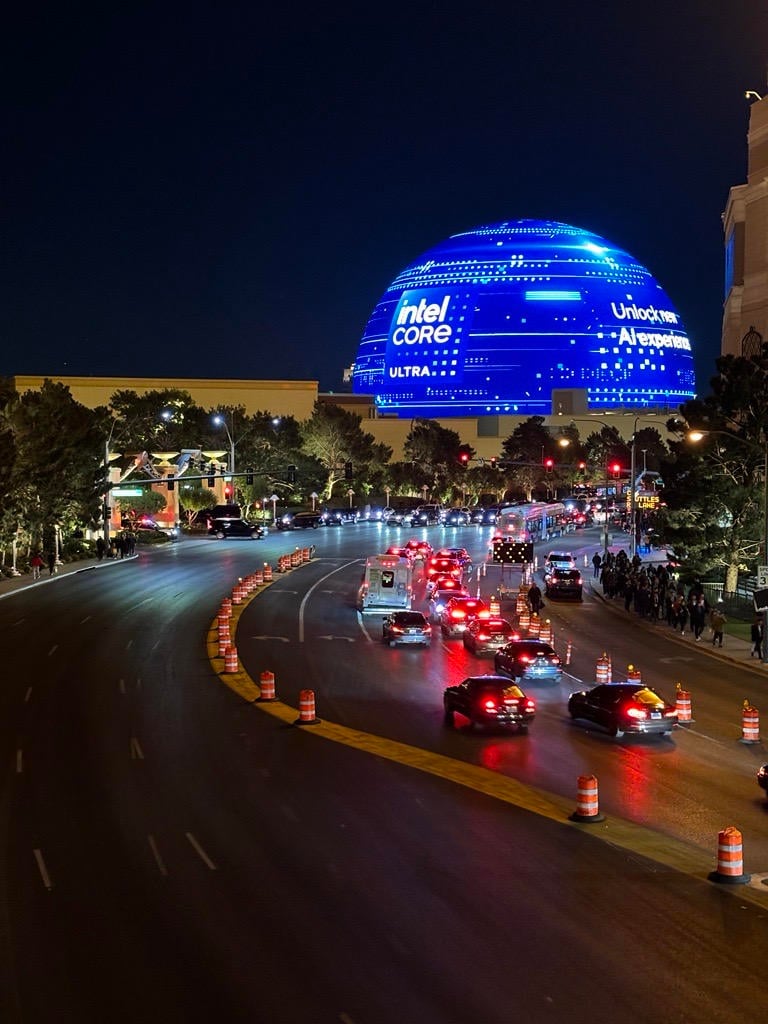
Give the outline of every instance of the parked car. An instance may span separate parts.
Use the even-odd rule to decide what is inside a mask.
[[[572,597],[582,600],[583,583],[581,574],[578,569],[553,567],[544,572],[545,593],[546,597]]]
[[[503,676],[491,675],[468,677],[460,684],[447,687],[444,692],[444,718],[447,725],[453,725],[455,713],[460,714],[467,719],[472,727],[479,728],[490,726],[514,727],[521,732],[526,732],[535,715],[535,702],[525,694],[519,686]]]
[[[513,639],[494,655],[495,672],[526,681],[548,681],[560,683],[563,673],[561,660],[550,644],[534,638]]]
[[[440,615],[440,623],[443,636],[450,638],[461,637],[471,622],[482,612],[487,610],[487,605],[482,599],[469,597],[452,597]]]
[[[461,508],[452,508],[447,511],[443,520],[446,526],[465,526],[469,524],[470,520],[469,511]]]
[[[278,529],[283,530],[312,528],[317,529],[322,523],[322,515],[320,511],[308,511],[301,510],[297,511],[287,511],[278,516],[276,525]]]
[[[677,722],[677,713],[675,705],[669,703],[651,688],[633,682],[600,684],[587,691],[579,691],[571,694],[568,703],[570,718],[590,721],[608,730],[611,735],[618,738],[626,733],[670,735]]]
[[[250,539],[258,539],[263,536],[265,531],[262,526],[247,521],[243,519],[214,519],[209,526],[209,533],[221,540],[236,537]]]
[[[489,654],[494,654],[512,640],[519,636],[509,621],[500,617],[492,617],[481,614],[471,622],[463,634],[463,642],[465,647],[476,655]]]
[[[339,507],[337,508],[325,509],[322,514],[323,523],[328,526],[339,526],[348,523],[357,523],[360,517],[358,508],[354,507],[348,508]]]
[[[433,504],[426,504],[418,507],[413,514],[411,520],[413,525],[435,525],[444,522],[445,512],[441,505]]]
[[[412,509],[404,508],[393,508],[384,520],[386,526],[410,526],[412,523],[412,519],[414,512]]]
[[[429,647],[431,643],[432,628],[423,613],[416,611],[398,611],[389,615],[384,621],[382,627],[382,640],[392,648],[399,644],[414,644]]]

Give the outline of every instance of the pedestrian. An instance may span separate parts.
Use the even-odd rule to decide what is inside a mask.
[[[681,599],[679,603],[677,622],[680,628],[680,634],[684,636],[686,627],[688,620],[688,607],[684,599]]]
[[[103,537],[99,535],[96,541],[96,548],[97,558],[99,562],[103,560],[106,550],[106,543]]]
[[[755,617],[751,626],[751,640],[753,647],[749,657],[757,656],[759,660],[762,660],[763,625],[761,615],[757,614]]]
[[[32,556],[30,560],[30,566],[32,570],[32,575],[34,581],[40,579],[42,568],[44,564],[43,560],[39,552],[36,551]]]
[[[56,556],[55,551],[51,550],[48,554],[47,558],[47,562],[49,570],[49,575],[52,576],[56,571]]]
[[[690,620],[696,642],[700,640],[706,625],[707,615],[707,605],[703,594],[700,594],[691,605]]]
[[[602,558],[599,552],[595,552],[592,559],[593,569],[593,578],[598,578],[600,574],[600,571],[602,563]]]
[[[527,595],[530,608],[532,613],[537,613],[541,610],[542,604],[542,594],[540,589],[536,583],[534,582],[530,588]]]
[[[722,610],[715,606],[710,615],[710,624],[713,631],[713,637],[712,642],[713,646],[723,647],[723,630],[727,619]]]

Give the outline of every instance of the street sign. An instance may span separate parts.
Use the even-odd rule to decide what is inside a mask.
[[[114,497],[128,497],[141,496],[145,493],[142,488],[113,488],[111,492]]]
[[[763,589],[768,587],[768,566],[758,566],[757,571],[757,587]]]
[[[533,561],[533,544],[529,542],[514,542],[502,539],[497,539],[493,542],[492,557],[493,562],[497,564],[520,564]]]

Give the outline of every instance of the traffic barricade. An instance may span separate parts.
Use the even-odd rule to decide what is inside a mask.
[[[553,632],[551,620],[547,619],[541,624],[539,631],[539,639],[544,643],[552,644]]]
[[[748,744],[758,743],[760,741],[759,724],[759,713],[758,708],[752,707],[746,699],[743,704],[742,721],[742,735],[741,742]]]
[[[273,582],[273,568],[271,564],[265,562],[263,572],[264,582],[269,583]]]
[[[595,678],[597,684],[604,684],[611,682],[610,660],[609,656],[604,652],[597,660]]]
[[[239,671],[238,655],[236,646],[231,645],[226,648],[224,656],[225,661],[224,670],[225,673],[235,673]]]
[[[679,681],[676,685],[676,707],[678,724],[691,724],[693,721],[691,695],[689,691],[683,689]]]
[[[749,882],[751,876],[743,872],[743,845],[741,832],[733,826],[729,826],[719,832],[718,836],[717,859],[717,869],[709,874],[709,880],[725,884],[744,884]]]
[[[527,607],[519,614],[519,627],[521,632],[529,632],[531,617],[530,612]]]
[[[594,775],[580,775],[577,781],[577,808],[568,818],[574,822],[591,823],[603,821],[605,816],[599,813],[598,780]]]
[[[276,694],[276,686],[274,673],[270,671],[263,671],[260,675],[259,684],[260,694],[258,700],[262,702],[273,701],[277,699]]]
[[[302,689],[299,695],[299,717],[294,724],[301,725],[317,724],[320,720],[315,716],[315,695],[313,690],[309,689]]]
[[[641,671],[635,666],[631,664],[627,666],[627,682],[639,684],[641,683]]]

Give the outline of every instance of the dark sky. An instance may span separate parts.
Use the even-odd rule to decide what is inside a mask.
[[[723,249],[720,219],[730,186],[746,180],[747,88],[765,93],[768,21],[764,2],[683,0],[632,4],[599,0],[532,2],[297,4],[290,3],[113,3],[38,5],[4,22],[2,195],[5,250],[2,275],[0,373],[318,379],[323,390],[338,390],[369,314],[389,281],[419,254],[458,230],[505,219],[550,218],[593,230],[632,254],[651,270],[679,309],[695,349],[699,392],[707,391],[720,345]]]

